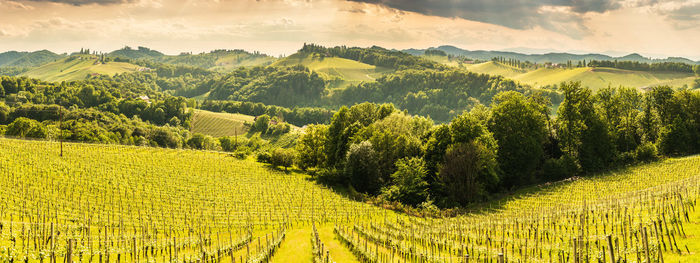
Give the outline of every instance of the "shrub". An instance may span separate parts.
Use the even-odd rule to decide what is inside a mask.
[[[271,157],[271,164],[276,167],[281,166],[285,168],[285,170],[286,170],[294,164],[295,156],[295,151],[290,149],[278,148],[274,150],[273,151]]]
[[[272,157],[271,153],[267,151],[262,151],[257,153],[256,158],[257,161],[263,163],[271,163]]]
[[[648,162],[653,161],[658,159],[658,152],[656,146],[653,144],[648,142],[638,146],[638,147],[635,152],[636,160],[642,162]]]

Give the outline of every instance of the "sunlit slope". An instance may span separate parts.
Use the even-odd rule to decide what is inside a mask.
[[[422,257],[424,262],[461,262],[469,254],[471,262],[486,259],[493,262],[502,252],[506,262],[574,262],[575,255],[590,262],[610,262],[607,236],[611,237],[616,259],[627,258],[627,262],[646,262],[646,253],[653,263],[662,255],[666,262],[698,262],[700,258],[700,210],[696,208],[700,190],[700,156],[674,158],[597,175],[527,188],[461,216],[441,218],[412,217],[351,200],[315,183],[304,174],[278,171],[248,160],[239,160],[225,153],[109,145],[64,143],[64,157],[59,156],[59,142],[50,142],[0,139],[0,221],[3,225],[0,235],[0,261],[47,262],[46,256],[53,253],[61,262],[65,259],[71,239],[73,261],[97,262],[100,256],[123,262],[203,261],[232,262],[253,262],[271,256],[273,262],[309,262],[319,254],[338,262],[407,262]],[[319,242],[312,242],[314,233],[319,235]],[[641,238],[646,229],[647,238]],[[313,252],[322,246],[320,253]]]
[[[209,69],[220,71],[231,71],[239,67],[243,67],[262,66],[267,65],[275,61],[275,57],[263,56],[251,56],[248,54],[238,54],[234,53],[232,54],[228,54],[219,58],[215,60],[215,66]]]
[[[593,68],[589,67],[565,69],[557,68],[541,68],[534,70],[524,70],[515,68],[501,63],[493,62],[486,62],[466,66],[468,70],[478,73],[495,75],[499,75],[516,80],[529,85],[535,86],[558,85],[563,82],[574,81],[581,81],[583,85],[591,88],[595,90],[606,87],[611,86],[615,87],[620,86],[643,88],[661,85],[669,85],[679,87],[685,85],[691,85],[696,77],[692,74],[688,73],[676,73],[670,72],[664,73],[660,73],[641,71],[635,71],[610,68]]]
[[[335,79],[341,82],[338,86],[344,86],[351,83],[358,83],[364,81],[373,81],[382,74],[390,72],[392,70],[348,59],[336,57],[324,57],[317,54],[297,53],[279,60],[272,64],[272,66],[287,66],[302,65],[307,67],[311,70],[320,74],[331,80]]]
[[[137,71],[141,67],[133,64],[122,62],[112,62],[100,63],[98,56],[86,55],[77,55],[46,64],[31,70],[22,74],[22,76],[26,76],[52,82],[68,81],[85,79],[92,75],[112,75],[120,73]]]
[[[219,113],[201,110],[196,110],[194,113],[191,124],[193,133],[199,133],[216,137],[231,136],[242,135],[249,131],[249,127],[245,123],[252,124],[255,118],[254,116],[240,114],[224,113]]]
[[[522,74],[526,73],[527,71],[503,64],[491,61],[477,64],[464,64],[468,70],[478,73],[496,75],[500,75],[509,78],[515,77]]]

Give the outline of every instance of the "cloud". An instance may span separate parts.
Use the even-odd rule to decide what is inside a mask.
[[[0,8],[8,8],[22,10],[32,10],[35,8],[34,7],[26,5],[23,4],[18,2],[12,1],[0,1]]]
[[[689,3],[681,5],[676,8],[669,10],[665,11],[661,11],[672,24],[678,29],[688,29],[693,28],[700,27],[700,2],[696,2],[694,3]]]
[[[59,3],[77,6],[87,5],[94,4],[104,5],[119,4],[133,2],[133,0],[28,0],[26,1],[39,2],[48,2]]]
[[[506,0],[463,0],[441,1],[419,0],[346,0],[353,2],[359,2],[380,5],[400,10],[420,13],[426,15],[453,18],[458,18],[499,25],[515,29],[529,29],[539,26],[569,35],[582,35],[585,28],[581,25],[587,13],[604,13],[621,7],[620,0],[525,0],[518,1]]]

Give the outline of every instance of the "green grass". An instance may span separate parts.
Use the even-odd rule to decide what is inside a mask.
[[[76,55],[46,64],[21,74],[21,76],[26,76],[52,82],[69,81],[85,79],[92,74],[103,75],[114,75],[118,73],[131,72],[137,71],[141,67],[133,64],[122,62],[108,62],[104,64],[99,63],[99,57],[92,55]]]
[[[226,113],[219,113],[201,110],[195,110],[191,124],[193,133],[199,133],[216,137],[243,135],[248,132],[249,128],[245,123],[253,123],[255,118],[254,116],[240,114]]]
[[[669,85],[679,87],[685,85],[691,85],[696,77],[692,74],[688,73],[659,73],[608,68],[593,68],[589,67],[568,69],[550,68],[543,68],[527,71],[511,67],[500,63],[492,62],[486,62],[467,66],[468,70],[479,73],[499,75],[536,87],[550,85],[558,85],[563,82],[574,81],[581,81],[583,85],[595,90],[610,86],[616,87],[621,86],[640,88],[640,89],[660,85]]]
[[[468,248],[473,258],[493,259],[501,249],[505,250],[508,261],[557,262],[557,254],[571,255],[574,236],[588,242],[590,262],[597,262],[606,234],[618,240],[619,256],[626,256],[629,262],[635,262],[641,242],[633,236],[641,226],[653,229],[652,220],[659,220],[663,211],[669,226],[680,219],[687,238],[675,229],[670,231],[683,253],[664,252],[666,262],[700,262],[700,213],[696,206],[700,191],[700,156],[667,159],[659,162],[631,167],[598,175],[530,187],[489,203],[482,208],[457,217],[432,219],[412,217],[351,200],[314,182],[305,174],[278,171],[248,160],[238,160],[224,153],[111,145],[64,143],[64,157],[58,157],[59,144],[55,142],[0,139],[0,237],[0,261],[39,262],[40,256],[55,252],[61,262],[69,239],[76,240],[74,260],[98,262],[98,255],[110,255],[110,263],[120,254],[122,262],[134,262],[131,256],[135,239],[140,261],[168,261],[168,251],[176,243],[178,261],[199,261],[203,255],[210,257],[224,251],[223,262],[230,262],[228,248],[251,233],[251,240],[232,252],[238,263],[241,257],[262,255],[273,241],[272,233],[286,228],[286,235],[272,257],[272,262],[311,262],[311,222],[317,222],[320,237],[332,259],[338,262],[358,262],[358,254],[401,262],[409,261],[400,255],[429,256],[432,262],[459,262],[461,248]],[[351,240],[350,246],[331,231],[334,226],[343,227]],[[50,248],[51,225],[55,228],[55,248]],[[656,236],[650,235],[652,253],[658,249]],[[689,211],[690,222],[683,220],[683,211]],[[142,253],[152,246],[154,253]],[[685,251],[686,244],[691,253]]]
[[[301,263],[312,262],[312,246],[310,238],[311,234],[311,229],[309,226],[288,231],[285,240],[271,260],[272,263]]]

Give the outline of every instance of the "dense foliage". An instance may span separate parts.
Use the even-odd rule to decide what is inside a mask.
[[[660,155],[672,156],[700,153],[700,91],[676,90],[669,87],[656,87],[645,93],[631,88],[609,88],[594,92],[581,86],[578,82],[560,84],[564,97],[555,117],[550,114],[551,105],[548,98],[539,93],[525,94],[513,91],[500,92],[494,95],[490,108],[478,104],[445,124],[434,126],[431,120],[397,111],[392,105],[360,104],[337,111],[329,125],[314,126],[310,133],[299,138],[297,148],[299,166],[306,169],[315,167],[321,169],[317,174],[319,180],[331,183],[347,184],[359,191],[371,194],[381,194],[384,198],[416,205],[426,202],[432,202],[441,206],[463,206],[482,201],[495,193],[527,185],[605,170],[632,163],[654,160]]]
[[[299,52],[304,53],[315,53],[327,56],[339,57],[353,60],[372,65],[389,68],[398,69],[414,68],[419,69],[426,69],[443,68],[446,67],[432,61],[402,52],[389,50],[376,46],[370,48],[366,48],[339,46],[329,48],[313,44],[305,44]]]
[[[241,68],[212,83],[209,89],[211,91],[209,98],[217,100],[231,100],[261,102],[267,104],[272,104],[287,107],[310,105],[317,103],[324,94],[325,90],[326,81],[317,74],[302,66],[300,65],[291,67],[263,67]]]
[[[379,78],[374,82],[367,82],[351,86],[333,94],[332,101],[339,105],[350,105],[366,101],[378,103],[392,103],[402,109],[406,109],[409,113],[424,116],[429,116],[436,121],[445,122],[479,103],[489,104],[494,95],[502,91],[513,91],[526,92],[530,91],[529,87],[525,87],[511,80],[498,76],[479,74],[457,69],[425,70],[418,70],[411,69],[396,72]]]

